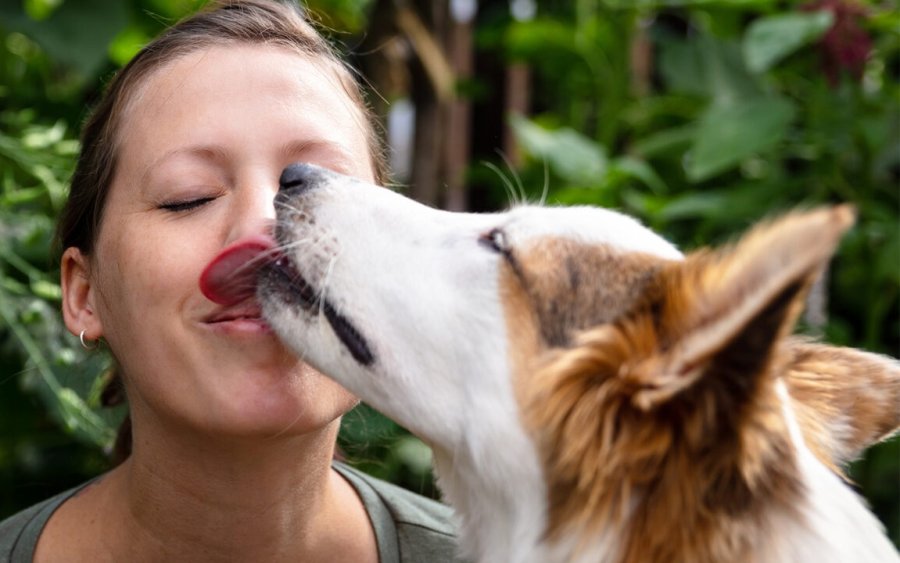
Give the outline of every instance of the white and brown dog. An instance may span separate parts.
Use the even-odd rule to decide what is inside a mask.
[[[519,207],[499,214],[458,214],[431,209],[395,193],[304,164],[287,167],[282,177],[276,238],[283,256],[262,270],[258,291],[266,319],[297,354],[432,445],[440,488],[461,519],[461,544],[479,562],[898,562],[898,555],[876,519],[840,477],[840,466],[900,425],[900,365],[896,360],[856,350],[826,346],[789,336],[809,286],[822,271],[854,216],[847,206],[793,214],[757,228],[730,247],[686,255],[627,215],[596,208]]]

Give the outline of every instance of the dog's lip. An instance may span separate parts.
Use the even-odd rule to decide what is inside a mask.
[[[200,290],[206,298],[216,303],[227,307],[237,305],[255,295],[259,271],[269,262],[278,258],[276,242],[268,235],[254,235],[237,241],[226,247],[214,257],[204,269],[199,279]]]

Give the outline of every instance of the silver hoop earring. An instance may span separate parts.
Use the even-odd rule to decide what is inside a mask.
[[[84,336],[86,331],[82,330],[79,335],[80,345],[86,350],[92,350],[96,349],[99,345],[95,342],[91,347],[86,342]]]

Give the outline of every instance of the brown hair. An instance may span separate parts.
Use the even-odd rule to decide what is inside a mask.
[[[376,183],[384,183],[387,175],[384,151],[362,92],[350,69],[308,20],[305,13],[296,3],[276,0],[218,0],[204,10],[175,24],[143,48],[112,80],[82,129],[80,154],[72,177],[69,197],[61,213],[57,228],[57,242],[61,250],[71,247],[79,248],[84,254],[91,254],[99,232],[105,204],[116,169],[120,131],[128,107],[147,77],[169,63],[195,51],[212,46],[235,44],[264,44],[287,48],[324,63],[332,68],[345,92],[362,113]],[[115,367],[108,377],[103,397],[103,403],[109,406],[124,402],[124,393]],[[120,461],[130,453],[130,422],[126,417],[115,445],[114,460]]]

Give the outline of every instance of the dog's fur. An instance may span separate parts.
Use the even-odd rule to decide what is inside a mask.
[[[792,214],[754,229],[733,246],[686,255],[629,217],[599,208],[519,207],[502,214],[455,214],[427,208],[392,192],[309,166],[302,166],[300,187],[279,194],[277,239],[294,266],[283,260],[263,271],[258,294],[268,321],[296,353],[432,445],[440,487],[461,518],[461,542],[468,556],[483,562],[671,562],[898,561],[897,553],[863,503],[842,481],[839,468],[870,444],[892,433],[900,423],[900,366],[896,360],[864,352],[828,346],[789,336],[810,286],[821,273],[854,216],[847,206]]]

